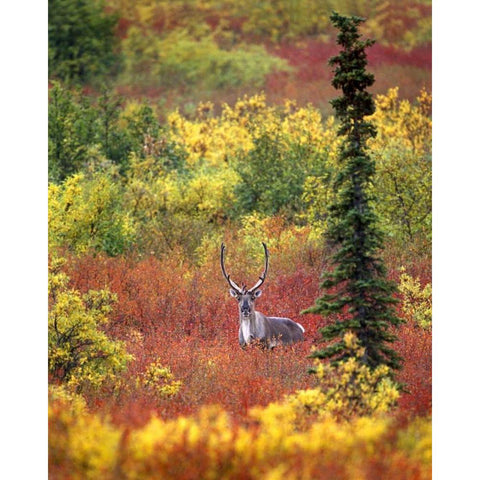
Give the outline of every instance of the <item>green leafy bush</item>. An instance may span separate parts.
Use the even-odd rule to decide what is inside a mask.
[[[122,174],[128,169],[129,157],[132,153],[142,156],[152,153],[163,156],[172,157],[171,162],[177,162],[176,154],[168,143],[160,139],[160,127],[158,118],[153,108],[146,102],[131,101],[125,105],[122,98],[105,89],[97,100],[74,90],[70,90],[55,81],[50,92],[49,113],[49,180],[55,182],[61,182],[70,175],[85,169],[89,163],[104,163],[104,159],[119,166]]]
[[[95,128],[95,115],[87,97],[82,96],[77,92],[66,89],[58,83],[54,83],[49,95],[48,116],[48,160],[49,180],[57,182],[62,181],[68,176],[78,171],[87,161],[89,145],[94,144]]]
[[[62,247],[67,248],[74,252],[79,253],[92,249],[105,252],[110,255],[116,255],[126,250],[134,240],[134,231],[130,217],[122,209],[122,201],[121,190],[112,173],[99,171],[92,175],[87,175],[83,173],[72,175],[62,185],[50,184],[49,189],[49,248]]]
[[[78,83],[83,84],[106,77],[118,65],[119,57],[115,53],[116,40],[115,33],[115,27],[117,23],[117,15],[105,13],[102,0],[48,0],[48,54],[49,76],[70,83]]]
[[[295,141],[283,135],[265,132],[253,140],[253,148],[245,155],[241,155],[236,163],[236,170],[241,181],[236,187],[236,213],[251,213],[255,211],[267,215],[283,214],[292,221],[301,211],[304,205],[302,197],[304,192],[304,185],[308,175],[312,175],[322,168],[321,156],[307,145]]]
[[[274,71],[289,71],[287,62],[279,58],[269,55],[263,46],[240,44],[228,50],[219,47],[212,33],[193,35],[186,29],[176,29],[161,38],[155,33],[130,27],[127,38],[122,42],[126,58],[125,82],[133,81],[147,85],[156,85],[168,88],[177,87],[189,88],[198,87],[209,90],[243,86],[261,87],[264,83],[266,75]]]

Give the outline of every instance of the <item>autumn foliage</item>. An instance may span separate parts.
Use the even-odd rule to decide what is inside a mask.
[[[93,478],[101,472],[102,478],[118,478],[119,472],[126,478],[193,478],[209,474],[216,478],[261,478],[269,472],[282,478],[299,478],[297,468],[314,478],[321,473],[328,478],[354,478],[361,473],[369,478],[379,475],[388,478],[429,478],[431,394],[431,330],[410,321],[398,328],[396,348],[405,359],[405,365],[398,378],[406,387],[391,415],[368,413],[364,420],[354,414],[354,421],[344,419],[345,408],[323,406],[316,410],[302,396],[322,385],[318,376],[306,373],[313,363],[308,357],[317,338],[317,330],[325,321],[317,316],[298,313],[318,295],[318,272],[324,261],[321,249],[299,245],[298,250],[288,252],[284,246],[271,247],[272,266],[259,309],[267,314],[287,315],[305,325],[307,341],[290,347],[268,351],[254,347],[240,349],[237,338],[237,307],[230,297],[218,265],[218,252],[214,248],[201,265],[195,265],[173,253],[166,258],[125,256],[112,258],[100,253],[69,257],[64,269],[71,283],[80,293],[108,288],[117,298],[104,329],[108,336],[124,343],[132,358],[126,369],[97,387],[82,388],[85,406],[81,412],[72,411],[71,402],[51,399],[50,424],[50,466],[53,477]],[[90,429],[96,433],[80,445],[60,440],[84,435]],[[324,453],[315,460],[308,453],[318,449]],[[330,383],[335,386],[335,372],[330,372]],[[396,275],[408,275],[398,267]],[[313,400],[318,404],[320,396],[316,393]],[[276,445],[264,451],[266,442],[270,445]]]
[[[326,146],[333,127],[330,120],[323,122],[314,109],[288,114],[283,121],[285,136],[303,143],[305,138],[326,152],[303,178],[297,212],[288,204],[275,215],[235,210],[224,195],[236,169],[213,154],[235,152],[241,162],[246,158],[234,145],[257,149],[258,161],[269,152],[268,143],[258,143],[256,131],[248,126],[252,117],[266,128],[275,124],[275,113],[257,99],[239,101],[233,110],[225,107],[224,118],[189,121],[173,113],[172,145],[181,143],[190,174],[182,180],[180,167],[160,163],[166,151],[131,157],[131,167],[126,175],[93,164],[50,188],[51,319],[51,383],[54,388],[50,402],[50,471],[53,478],[184,478],[209,475],[213,478],[263,478],[267,471],[274,478],[297,478],[298,468],[307,475],[329,478],[379,478],[429,478],[431,394],[430,258],[425,228],[410,232],[394,222],[387,208],[380,210],[384,229],[393,228],[384,255],[389,277],[400,284],[399,314],[407,323],[396,328],[396,350],[406,360],[396,379],[405,387],[385,413],[368,411],[345,420],[343,403],[320,403],[319,377],[307,373],[314,363],[309,356],[319,340],[318,329],[329,321],[318,315],[300,315],[319,295],[319,274],[325,269],[328,250],[322,239],[324,206],[312,192],[320,185],[325,196],[331,195],[328,172],[335,168],[335,159]],[[271,255],[271,268],[258,309],[267,315],[288,316],[306,327],[306,342],[269,352],[257,347],[241,349],[238,344],[237,304],[231,299],[219,265],[220,242],[229,246],[229,267],[234,278],[248,284],[256,281],[262,265],[261,241],[267,241]],[[396,133],[396,147],[408,151],[413,140],[424,149],[428,142],[428,118],[419,108],[413,112],[408,102],[399,108],[396,94],[392,91],[378,114],[380,128]],[[416,191],[424,203],[408,213],[412,227],[429,208],[428,192]],[[91,327],[79,331],[76,343],[64,342],[64,333],[85,319]],[[404,174],[413,175],[423,166],[412,152],[412,163]],[[408,110],[410,122],[419,121],[411,136],[401,108]],[[64,376],[64,367],[74,357],[78,361],[70,376]],[[299,424],[298,401],[310,412]],[[330,434],[339,440],[317,444],[317,437]],[[370,394],[377,398],[382,381],[379,376]],[[242,131],[253,143],[236,143]],[[378,178],[387,197],[391,184]],[[185,181],[190,182],[189,197],[181,193]],[[277,441],[265,458],[264,444]],[[275,430],[290,417],[291,427]],[[337,372],[331,372],[329,381],[335,386]],[[313,451],[323,451],[320,457],[305,453]],[[64,330],[54,323],[61,316]],[[290,144],[277,144],[288,152]],[[208,176],[201,172],[210,163]],[[75,402],[84,405],[79,413]],[[207,188],[211,195],[199,194]]]
[[[431,456],[431,426],[427,420],[418,420],[406,425],[387,418],[359,417],[348,423],[339,423],[332,419],[326,419],[300,431],[295,429],[284,408],[279,412],[271,407],[266,410],[253,410],[246,425],[234,425],[227,412],[216,407],[204,407],[194,416],[168,420],[154,418],[142,428],[122,433],[120,429],[98,415],[88,414],[81,408],[72,409],[58,400],[50,407],[52,457],[57,460],[51,470],[53,477],[62,478],[62,472],[56,466],[61,464],[69,467],[68,478],[190,479],[199,478],[226,479],[285,478],[290,479],[305,478],[350,479],[367,478],[428,479]]]
[[[407,321],[394,332],[399,337],[394,348],[406,360],[396,379],[405,387],[387,413],[354,415],[355,420],[334,416],[335,407],[322,408],[299,424],[298,403],[286,400],[300,397],[311,412],[312,393],[318,387],[319,377],[307,373],[314,363],[309,356],[319,340],[318,329],[329,321],[319,315],[300,315],[319,295],[319,274],[325,269],[328,248],[322,241],[322,203],[316,203],[311,188],[321,185],[329,196],[328,170],[335,168],[335,157],[326,149],[321,161],[324,177],[304,176],[304,203],[297,214],[247,213],[230,208],[227,218],[228,197],[216,196],[217,182],[226,186],[231,180],[224,176],[204,175],[205,186],[214,195],[185,197],[177,193],[183,182],[171,167],[158,163],[164,153],[131,157],[131,168],[125,176],[94,166],[49,187],[52,333],[55,312],[70,313],[71,321],[84,317],[96,328],[82,333],[89,346],[94,362],[79,365],[73,378],[62,378],[62,370],[53,365],[49,376],[54,389],[50,401],[50,469],[52,478],[197,478],[198,475],[213,475],[212,478],[263,478],[267,471],[274,478],[298,478],[297,469],[314,476],[323,475],[325,478],[429,478],[429,419],[431,414],[431,325],[429,323],[430,265],[427,237],[420,228],[408,243],[408,230],[394,228],[384,255],[390,278],[401,285],[398,314]],[[262,265],[261,241],[267,241],[272,259],[264,294],[256,307],[265,314],[287,316],[305,326],[306,342],[270,352],[256,347],[241,349],[238,344],[237,305],[229,295],[219,264],[220,242],[229,245],[229,267],[233,277],[248,284],[256,281]],[[228,166],[212,154],[224,151],[244,156],[229,143],[238,141],[238,132],[244,132],[255,146],[256,131],[241,124],[252,116],[266,127],[275,123],[275,114],[257,99],[239,101],[234,110],[226,108],[225,118],[217,124],[215,119],[189,121],[173,113],[175,129],[172,133],[176,145],[182,140],[186,163],[190,163],[189,183],[210,163],[210,172],[228,172]],[[320,148],[332,134],[330,120],[309,131],[304,125],[316,114],[314,109],[285,116],[283,127],[288,135],[303,141],[304,134]],[[415,138],[400,128],[405,117],[402,114],[387,117],[401,148],[417,137],[423,146],[429,142],[416,128]],[[74,344],[58,344],[62,358],[68,359]],[[315,444],[320,435],[332,435],[339,440]],[[263,453],[265,443],[277,438],[275,448]],[[285,430],[275,430],[290,417],[293,425]],[[391,224],[388,210],[383,210],[384,228]],[[117,364],[111,364],[111,349],[117,349]],[[398,104],[394,92],[389,95],[396,113]],[[327,419],[317,413],[333,408]],[[305,452],[324,451],[318,458]],[[420,213],[411,212],[412,225]],[[89,351],[78,347],[88,361]],[[198,150],[198,142],[205,141],[205,149]],[[201,207],[204,198],[215,202]],[[410,172],[420,167],[414,160]],[[418,110],[418,121],[427,121]],[[422,211],[428,211],[428,197]],[[318,406],[319,394],[312,399]]]
[[[359,479],[426,480],[431,478],[432,343],[431,290],[431,126],[429,2],[301,1],[192,2],[105,0],[105,28],[114,23],[115,48],[125,63],[81,88],[72,88],[60,75],[68,65],[52,70],[49,97],[49,188],[48,192],[49,290],[49,476],[53,479]],[[375,208],[385,240],[384,258],[388,279],[398,284],[396,314],[406,323],[393,327],[395,349],[405,362],[394,376],[388,368],[368,369],[355,357],[362,352],[352,332],[344,338],[354,355],[336,367],[310,357],[321,341],[318,331],[332,320],[319,314],[301,314],[320,296],[320,277],[332,252],[323,235],[327,226],[327,205],[336,194],[334,180],[338,167],[336,123],[325,104],[333,95],[325,61],[337,52],[325,9],[342,6],[350,13],[369,16],[363,33],[381,38],[367,57],[379,82],[375,94],[376,113],[370,118],[379,134],[367,144],[376,165],[372,186],[379,200]],[[257,309],[267,315],[288,317],[305,327],[305,342],[268,351],[256,345],[241,349],[238,343],[238,308],[220,271],[220,243],[228,245],[228,270],[239,284],[255,284],[263,266],[262,241],[270,250],[270,268]],[[102,90],[97,83],[107,79],[113,88]]]
[[[321,252],[306,248],[288,256],[279,248],[271,247],[272,267],[264,293],[257,308],[266,314],[285,315],[305,326],[307,340],[301,344],[268,353],[258,349],[239,349],[237,337],[237,305],[230,297],[219,267],[219,250],[214,249],[206,262],[200,266],[192,266],[174,254],[161,260],[152,256],[139,260],[133,257],[113,258],[100,254],[69,258],[66,271],[71,283],[81,292],[109,288],[117,298],[105,330],[112,337],[126,342],[128,351],[135,357],[124,380],[131,383],[129,389],[121,388],[118,393],[123,399],[119,404],[125,404],[124,414],[128,414],[130,408],[124,401],[138,402],[138,392],[135,388],[135,378],[156,361],[170,369],[174,377],[182,382],[181,394],[168,400],[160,398],[164,412],[189,413],[204,403],[220,403],[237,416],[245,415],[248,407],[259,404],[266,405],[271,399],[313,384],[314,379],[305,373],[312,363],[307,357],[317,337],[317,329],[326,321],[313,315],[300,315],[300,311],[313,302],[318,292],[318,270],[323,268],[324,260]],[[406,383],[410,394],[401,399],[408,411],[424,414],[430,412],[431,362],[431,330],[410,321],[398,329],[398,350],[406,357],[405,366],[399,375],[399,380]],[[95,404],[111,407],[112,397],[106,392],[105,396],[94,393]],[[233,269],[237,255],[233,251],[232,270],[239,279],[243,272]],[[144,391],[145,401],[153,396]],[[256,279],[254,270],[247,280]],[[153,412],[156,408],[154,401],[150,406]],[[261,268],[260,259],[256,268]]]

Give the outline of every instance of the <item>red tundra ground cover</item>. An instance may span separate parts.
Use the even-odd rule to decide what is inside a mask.
[[[324,43],[312,40],[295,43],[291,43],[270,47],[271,53],[287,60],[294,69],[293,73],[272,74],[268,77],[265,92],[269,101],[281,103],[285,98],[295,98],[299,105],[310,103],[318,106],[324,111],[330,112],[329,101],[339,93],[331,85],[332,73],[328,65],[328,60],[338,53],[338,47],[333,43]],[[371,92],[375,94],[384,94],[392,84],[397,85],[403,97],[413,102],[418,94],[419,85],[431,91],[431,72],[432,58],[431,45],[424,45],[416,47],[408,51],[391,46],[376,44],[368,50],[369,67],[376,80]]]
[[[107,330],[110,335],[126,342],[129,351],[135,358],[125,375],[123,389],[108,386],[85,397],[92,408],[110,414],[115,422],[135,427],[145,424],[154,412],[164,418],[195,414],[202,405],[219,404],[234,418],[242,420],[251,406],[269,404],[296,390],[312,387],[316,380],[306,372],[313,361],[307,357],[318,340],[317,331],[326,321],[318,316],[300,314],[301,310],[311,305],[319,295],[319,274],[323,260],[320,254],[310,263],[304,258],[296,258],[297,262],[282,264],[279,259],[265,284],[264,293],[256,308],[268,315],[288,316],[306,327],[306,341],[294,346],[268,351],[253,347],[242,350],[238,344],[237,305],[230,296],[216,257],[200,266],[191,265],[179,256],[174,254],[162,260],[153,257],[139,258],[123,257],[110,258],[102,255],[88,255],[69,259],[67,265],[72,287],[82,292],[105,288],[115,293],[118,299]],[[431,331],[408,323],[397,329],[398,341],[394,346],[405,359],[405,365],[397,379],[407,387],[399,402],[399,414],[408,416],[429,414],[431,410]],[[135,388],[135,383],[153,362],[169,368],[175,380],[182,383],[177,395],[160,398],[147,390]],[[428,269],[417,265],[426,277],[421,281],[428,282]]]

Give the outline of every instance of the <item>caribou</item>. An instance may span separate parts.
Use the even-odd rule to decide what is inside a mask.
[[[230,287],[230,295],[238,301],[239,315],[239,344],[243,348],[252,343],[258,342],[264,347],[271,349],[279,345],[287,345],[304,340],[304,334],[305,330],[302,325],[288,318],[276,317],[268,317],[261,313],[255,309],[255,300],[260,297],[262,291],[258,289],[264,282],[268,272],[269,254],[266,244],[262,241],[265,257],[265,263],[264,270],[256,284],[248,290],[245,285],[241,288],[231,279],[225,268],[224,257],[226,248],[223,242],[221,245],[221,253],[220,260],[222,272]]]

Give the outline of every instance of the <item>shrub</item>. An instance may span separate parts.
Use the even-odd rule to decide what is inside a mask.
[[[55,81],[49,95],[49,133],[49,180],[58,183],[63,181],[69,176],[92,167],[100,169],[112,163],[119,167],[119,171],[122,175],[129,169],[129,157],[133,154],[143,158],[147,155],[153,155],[166,164],[173,163],[177,168],[181,162],[181,153],[161,135],[159,121],[153,108],[146,102],[129,102],[123,107],[124,100],[107,89],[96,99],[81,93],[77,90],[71,90]]]
[[[51,478],[79,480],[83,479],[94,480],[100,478],[113,478],[113,473],[121,437],[121,432],[104,419],[97,415],[89,413],[80,401],[67,398],[64,394],[59,396],[58,392],[53,391],[49,397],[48,418],[49,427],[48,444],[49,449],[48,454],[49,475]]]
[[[423,328],[431,327],[432,323],[432,288],[429,282],[422,288],[418,278],[413,278],[402,269],[400,277],[399,292],[403,295],[402,310],[403,314],[406,320]]]
[[[60,182],[64,180],[70,175],[77,172],[87,163],[89,146],[93,144],[95,116],[87,98],[79,96],[78,92],[70,91],[55,81],[49,93],[48,118],[48,159],[49,181]]]
[[[101,1],[93,0],[50,0],[48,4],[48,64],[50,76],[67,82],[86,83],[104,77],[111,72],[120,59],[115,53],[116,38],[114,32],[118,17],[114,14],[104,12],[104,6]]]
[[[229,88],[248,85],[258,88],[264,84],[266,75],[273,71],[289,71],[288,64],[283,60],[268,54],[263,46],[240,44],[229,50],[222,49],[216,42],[212,33],[208,33],[209,28],[201,29],[198,25],[193,33],[187,29],[175,29],[160,37],[157,32],[146,30],[131,26],[122,45],[126,56],[125,81],[133,78],[144,85],[156,85],[168,88],[182,88],[186,89],[199,88],[209,90]]]
[[[70,176],[60,185],[50,184],[48,191],[48,219],[49,247],[53,249],[59,247],[66,248],[77,253],[85,252],[90,249],[106,252],[110,255],[116,255],[127,250],[134,240],[134,230],[130,217],[122,211],[122,199],[120,186],[115,179],[115,169],[106,171],[98,172],[91,175],[80,173]]]
[[[165,397],[168,397],[176,395],[181,387],[182,383],[183,382],[175,380],[170,368],[163,366],[160,362],[156,361],[149,364],[144,372],[137,379],[137,385],[141,386],[151,391],[155,394]]]
[[[377,95],[376,100],[376,112],[372,117],[378,132],[377,137],[371,141],[372,156],[375,160],[377,172],[376,190],[378,197],[378,211],[381,216],[384,230],[390,235],[406,243],[411,243],[416,239],[421,241],[425,249],[429,248],[431,236],[431,214],[432,180],[431,147],[432,136],[431,127],[431,96],[424,91],[420,93],[415,104],[399,99],[398,88],[388,90],[387,95]]]
[[[314,389],[299,391],[287,398],[287,402],[291,404],[298,411],[297,415],[300,420],[309,415],[323,416],[333,415],[334,417],[349,418],[355,416],[369,416],[380,413],[386,413],[395,406],[400,395],[398,387],[392,382],[390,369],[384,365],[379,366],[372,370],[366,365],[362,363],[362,357],[365,349],[361,347],[355,335],[348,331],[344,336],[344,342],[350,357],[346,360],[342,361],[335,365],[328,364],[324,365],[317,359],[314,366],[315,375],[318,379],[319,386]]]
[[[125,351],[125,345],[121,342],[110,339],[101,329],[102,325],[108,322],[108,315],[111,311],[111,305],[115,298],[108,290],[91,291],[83,295],[76,291],[68,288],[68,277],[60,271],[62,261],[58,259],[52,259],[49,275],[49,290],[50,308],[48,320],[48,358],[49,370],[52,380],[63,383],[73,391],[81,391],[90,386],[96,388],[108,379],[114,380],[117,373],[125,369],[126,365],[133,357]]]
[[[204,407],[196,415],[171,419],[152,418],[144,427],[126,431],[124,427],[115,427],[93,414],[72,411],[64,403],[56,402],[49,409],[50,465],[57,478],[78,478],[179,479],[207,478],[229,480],[237,479],[284,478],[290,480],[302,478],[314,478],[355,480],[359,478],[386,478],[398,480],[412,479],[427,480],[431,478],[431,422],[430,418],[418,419],[404,426],[391,419],[374,417],[357,417],[347,422],[337,422],[331,419],[319,420],[300,430],[296,428],[284,406],[277,404],[251,410],[249,424],[236,425],[225,410],[214,406]]]
[[[268,216],[282,214],[291,220],[302,211],[302,197],[306,176],[319,168],[317,165],[321,163],[318,159],[318,155],[306,145],[291,141],[280,134],[270,134],[266,132],[253,140],[253,147],[246,156],[237,159],[236,168],[240,180],[235,189],[235,195],[237,200],[236,210],[241,213],[251,213],[255,211]]]

